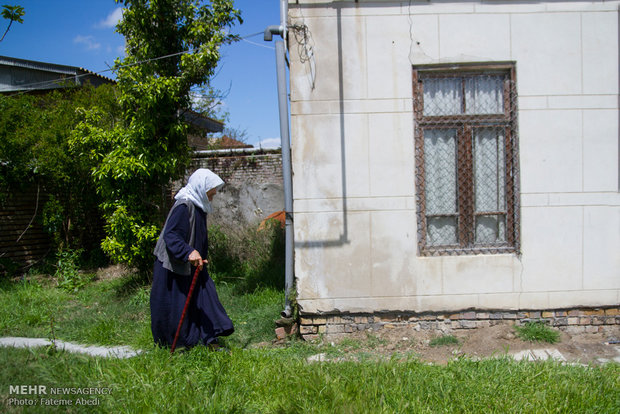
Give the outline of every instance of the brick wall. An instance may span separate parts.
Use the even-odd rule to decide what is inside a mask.
[[[283,180],[282,171],[282,161],[281,152],[270,152],[243,153],[239,154],[231,153],[224,153],[210,156],[205,158],[195,158],[192,163],[192,167],[197,168],[209,168],[221,177],[227,184],[237,186],[248,183],[263,184],[273,184],[282,185]]]
[[[184,179],[173,183],[170,194],[174,195],[186,182],[188,177],[198,168],[208,168],[217,174],[225,181],[225,185],[214,199],[213,203],[214,211],[209,218],[210,224],[217,223],[232,226],[252,226],[256,225],[270,214],[284,209],[282,165],[281,150],[244,149],[240,150],[198,151]]]
[[[302,315],[300,319],[300,334],[307,340],[318,338],[320,334],[329,335],[345,335],[352,332],[371,330],[376,331],[398,327],[410,327],[417,331],[438,331],[446,334],[456,331],[488,327],[502,324],[511,325],[519,325],[531,321],[542,321],[558,329],[572,334],[583,333],[616,332],[620,329],[620,306],[601,308],[588,308],[536,311],[481,311],[471,310],[453,313],[405,313],[363,314],[317,315]]]
[[[47,195],[44,190],[35,186],[21,191],[13,192],[0,206],[0,260],[10,260],[16,264],[23,265],[40,259],[50,250],[50,239],[41,224],[41,214],[44,205],[47,200]]]

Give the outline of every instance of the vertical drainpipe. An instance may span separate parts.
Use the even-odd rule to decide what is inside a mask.
[[[285,43],[287,32],[286,28],[288,12],[287,0],[280,0],[280,13],[281,21],[279,26],[269,26],[264,33],[264,41],[271,41],[274,33],[281,36],[283,40],[275,41],[276,66],[278,97],[281,143],[283,176],[285,209],[285,307],[281,315],[288,318],[292,316],[291,294],[293,294],[294,252],[293,213],[292,178],[288,104],[286,77],[286,47]]]
[[[281,313],[283,317],[290,317],[292,313],[291,300],[290,295],[293,294],[294,250],[293,215],[292,180],[291,155],[289,131],[288,106],[285,67],[285,50],[284,41],[276,41],[276,51],[277,72],[278,84],[278,101],[280,121],[281,144],[284,188],[285,208],[285,308]]]

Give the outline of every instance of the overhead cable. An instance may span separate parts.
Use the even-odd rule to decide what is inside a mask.
[[[165,59],[185,54],[192,53],[200,49],[201,48],[194,48],[188,50],[143,60],[110,68],[95,72],[80,68],[88,72],[86,73],[73,75],[66,77],[20,85],[21,87],[28,88],[34,87],[42,85],[52,84],[64,81],[75,80],[87,76],[96,75],[100,75],[104,73],[109,72],[128,67],[131,67],[151,62]],[[247,39],[264,33],[261,31],[240,37],[239,39],[255,45],[270,48],[270,47],[261,45],[257,43],[246,40]],[[15,96],[30,92],[27,90],[21,91],[7,96]]]

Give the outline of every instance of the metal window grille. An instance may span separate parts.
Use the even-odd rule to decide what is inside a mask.
[[[413,71],[416,167],[416,188],[418,223],[418,248],[421,255],[447,255],[519,252],[519,176],[515,71],[513,64],[487,66],[417,67]]]

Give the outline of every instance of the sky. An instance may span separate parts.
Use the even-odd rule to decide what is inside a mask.
[[[117,57],[123,57],[124,37],[115,32],[115,24],[121,16],[120,5],[113,0],[4,0],[2,4],[19,5],[25,8],[24,22],[20,24],[14,22],[5,38],[0,44],[0,55],[37,61],[81,67],[94,72],[100,72],[109,69]],[[235,7],[242,11],[243,24],[234,26],[231,31],[244,37],[248,35],[259,34],[221,48],[221,58],[217,73],[211,84],[228,95],[223,100],[223,110],[230,114],[226,126],[241,131],[245,131],[247,143],[265,148],[279,146],[280,136],[279,127],[274,42],[264,42],[262,34],[267,26],[279,24],[279,0],[234,0]],[[0,18],[0,29],[3,34],[9,21]],[[110,70],[100,75],[116,78]]]

